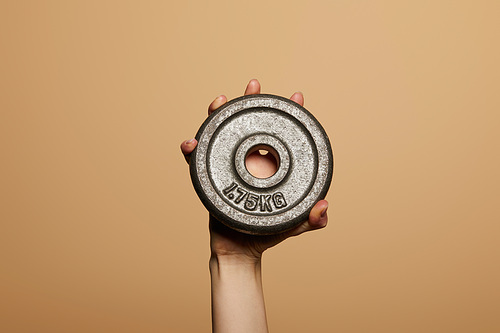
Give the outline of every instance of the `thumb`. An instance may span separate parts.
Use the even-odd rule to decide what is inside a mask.
[[[297,227],[289,231],[284,233],[283,239],[290,237],[297,236],[305,232],[313,230],[320,229],[326,227],[328,220],[327,212],[328,206],[328,202],[325,200],[321,200],[313,207],[309,215],[309,219]]]

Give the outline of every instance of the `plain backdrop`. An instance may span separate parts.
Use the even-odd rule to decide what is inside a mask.
[[[335,155],[335,177],[328,196],[330,222],[326,229],[288,240],[264,255],[264,284],[270,329],[276,332],[500,332],[500,145],[500,46],[500,1],[260,1],[0,1],[0,332],[210,332],[209,256],[207,214],[194,191],[178,144],[194,135],[205,118],[208,104],[220,93],[231,99],[242,95],[247,81],[258,78],[265,93],[289,96],[296,91],[304,92],[306,108],[316,116],[331,138]]]

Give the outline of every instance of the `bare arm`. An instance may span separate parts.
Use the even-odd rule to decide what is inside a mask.
[[[213,255],[209,262],[211,277],[212,301],[212,324],[214,332],[267,332],[267,326],[265,306],[262,286],[261,269],[261,260],[242,260],[228,256],[219,256]]]

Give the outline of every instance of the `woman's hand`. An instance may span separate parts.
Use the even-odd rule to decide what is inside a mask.
[[[212,216],[210,216],[210,224],[211,246],[212,256],[214,257],[246,262],[254,262],[259,261],[263,252],[267,249],[285,240],[286,238],[299,235],[307,231],[323,228],[327,225],[327,214],[328,202],[325,200],[321,200],[314,206],[309,215],[309,219],[297,227],[281,234],[265,236],[244,234],[234,230],[226,226]],[[269,154],[263,156],[257,151],[247,157],[246,164],[249,171],[255,176],[264,178],[273,174],[276,170],[276,166]],[[198,144],[194,138],[183,142],[181,145],[181,150],[188,162],[190,154]],[[245,91],[245,95],[260,94],[260,83],[254,79],[249,82]],[[216,98],[210,105],[208,109],[209,115],[227,102],[227,98],[223,95]],[[291,96],[291,100],[301,105],[304,105],[304,98],[301,92],[296,92]]]
[[[209,222],[211,255],[209,264],[211,276],[212,306],[212,324],[213,332],[218,333],[229,332],[233,333],[244,332],[264,333],[268,332],[261,273],[261,256],[264,251],[289,237],[298,235],[308,231],[322,228],[326,226],[328,218],[326,213],[328,206],[328,201],[321,200],[314,206],[309,215],[309,219],[297,227],[281,234],[264,236],[246,234],[233,230],[211,216]],[[277,170],[276,162],[269,156],[272,154],[262,155],[257,151],[248,156],[246,160],[246,166],[250,173],[257,177],[266,178]],[[185,141],[180,145],[187,162],[197,143],[195,139]],[[251,80],[246,87],[245,95],[260,94],[260,83],[256,80]],[[210,105],[208,111],[209,115],[218,108],[227,102],[227,98],[221,94]],[[302,93],[294,93],[290,99],[303,106],[304,100]]]

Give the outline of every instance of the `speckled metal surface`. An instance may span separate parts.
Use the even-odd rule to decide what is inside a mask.
[[[200,128],[196,136],[198,145],[191,155],[190,164],[190,171],[194,188],[205,206],[215,217],[228,226],[242,232],[254,234],[275,234],[291,229],[306,220],[313,205],[326,196],[333,174],[333,156],[329,139],[321,125],[305,108],[290,100],[279,96],[260,94],[240,97],[225,104],[209,116]],[[262,179],[254,177],[246,170],[245,159],[249,150],[258,145],[266,145],[271,147],[278,153],[279,163],[277,172],[269,178]]]

